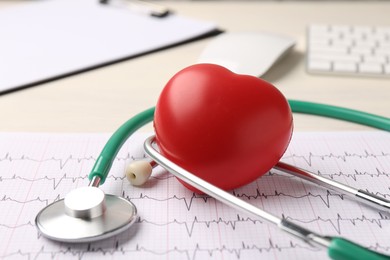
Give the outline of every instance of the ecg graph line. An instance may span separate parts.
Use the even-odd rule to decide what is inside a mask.
[[[279,191],[275,189],[273,192],[265,192],[260,190],[260,188],[256,188],[250,192],[246,191],[244,192],[233,190],[232,193],[236,197],[247,200],[267,199],[279,197],[284,197],[294,199],[301,199],[310,198],[319,199],[327,208],[331,208],[331,198],[343,200],[346,195],[326,190],[322,194],[309,191],[299,195],[288,194],[288,193]],[[206,203],[210,200],[215,200],[212,197],[193,193],[191,196],[179,196],[175,195],[171,196],[157,198],[152,196],[141,193],[137,196],[129,195],[127,190],[122,190],[122,196],[130,201],[141,200],[147,199],[160,202],[175,201],[182,201],[186,209],[190,212],[193,202],[196,200],[200,200]],[[30,198],[26,200],[14,199],[13,197],[6,195],[0,196],[0,202],[5,202],[9,201],[17,203],[24,203],[41,202],[47,205],[52,202],[59,200],[62,197],[61,194],[53,194],[51,199],[41,198],[41,196],[30,196]],[[53,190],[56,189],[63,179],[70,179],[74,183],[76,179],[80,178],[83,179],[88,179],[87,175],[80,177],[65,178],[65,174],[56,185],[53,179],[48,177],[40,178],[33,181],[46,180],[53,181]],[[373,194],[386,198],[390,197],[389,193],[376,192]],[[117,181],[123,181],[125,177],[120,177],[110,176],[107,178]],[[168,179],[164,177],[158,180],[162,181],[166,180]],[[11,178],[12,180],[18,178]],[[388,187],[389,191],[390,187]]]
[[[0,163],[5,162],[13,163],[14,162],[25,162],[42,163],[53,162],[58,163],[59,169],[61,170],[65,168],[68,163],[75,162],[79,164],[88,161],[96,162],[97,157],[90,155],[82,157],[76,157],[71,154],[67,156],[61,157],[63,158],[53,156],[53,157],[39,159],[29,156],[25,155],[17,156],[13,156],[8,152],[2,157],[0,157]],[[136,160],[145,159],[147,155],[139,156],[134,156],[128,153],[123,156],[118,156],[114,159],[117,161],[121,161]]]
[[[238,224],[241,224],[239,228],[248,228],[248,224],[255,225],[262,225],[265,223],[260,219],[253,218],[236,214],[236,216],[229,220],[219,217],[214,219],[200,220],[198,216],[194,216],[192,220],[179,220],[175,218],[171,220],[158,222],[146,219],[142,217],[138,217],[135,223],[137,225],[150,225],[158,227],[164,227],[175,228],[175,230],[180,230],[176,228],[181,228],[190,239],[193,236],[194,230],[198,230],[205,227],[206,231],[201,232],[211,232],[210,229],[214,226],[218,228],[221,226],[228,227],[233,231],[238,230]],[[339,214],[337,214],[336,218],[326,218],[318,216],[311,218],[303,219],[284,215],[280,216],[284,219],[290,220],[296,223],[304,224],[319,223],[322,227],[325,224],[329,224],[339,235],[342,234],[342,224],[348,223],[354,226],[368,224],[372,224],[381,229],[385,226],[390,225],[390,217],[378,212],[378,217],[367,217],[364,215],[353,217],[344,217]],[[20,228],[33,227],[35,232],[35,224],[30,221],[27,222],[15,225],[0,224],[0,228],[11,229],[11,230]],[[42,236],[38,233],[37,237],[38,239]]]
[[[4,259],[16,257],[26,257],[29,259],[40,259],[40,257],[48,256],[52,259],[61,258],[67,256],[75,256],[79,259],[83,259],[84,256],[88,254],[93,253],[98,256],[109,256],[114,257],[116,254],[121,255],[137,255],[137,253],[145,253],[156,256],[167,256],[175,254],[178,254],[180,259],[194,260],[198,259],[202,259],[202,253],[206,253],[210,257],[217,257],[216,253],[226,253],[234,256],[238,259],[242,259],[242,256],[245,251],[252,251],[258,254],[258,258],[262,253],[275,251],[278,252],[288,251],[298,249],[302,249],[307,251],[318,252],[319,249],[305,245],[290,241],[283,245],[275,244],[270,238],[268,241],[268,245],[261,246],[256,244],[249,244],[242,241],[239,247],[233,248],[223,245],[221,247],[205,248],[197,244],[192,248],[180,248],[175,246],[171,249],[157,251],[146,246],[137,244],[132,248],[124,248],[117,240],[111,248],[99,247],[89,243],[83,248],[79,249],[73,248],[70,246],[54,251],[42,246],[36,252],[31,252],[20,250],[4,255],[0,255]],[[390,247],[377,243],[369,245],[367,247],[373,250],[389,251]]]
[[[390,159],[390,153],[389,153],[382,151],[378,153],[371,153],[364,149],[363,153],[357,153],[344,151],[344,153],[342,154],[333,154],[335,153],[323,154],[321,155],[310,152],[306,156],[293,153],[289,155],[284,155],[282,159],[300,159],[304,161],[308,166],[312,166],[313,159],[317,159],[324,160],[328,159],[330,160],[335,159],[340,160],[344,162],[348,162],[346,161],[351,158],[364,159],[372,159],[385,158],[389,157]]]
[[[308,220],[294,218],[289,216],[283,216],[283,218],[290,220],[294,222],[302,223],[306,224],[316,222],[329,223],[333,228],[340,236],[341,232],[341,223],[349,223],[355,226],[359,223],[363,223],[365,222],[369,223],[374,224],[379,228],[382,229],[384,223],[389,224],[390,224],[390,219],[388,216],[381,214],[383,213],[378,212],[379,217],[375,218],[369,218],[364,215],[362,215],[359,217],[349,218],[351,217],[343,217],[339,214],[337,214],[337,218],[332,219],[330,218],[324,218],[317,216],[316,218],[312,219],[306,219]]]
[[[344,162],[351,158],[364,159],[369,159],[390,158],[390,153],[382,151],[377,153],[371,153],[365,150],[361,153],[357,153],[345,151],[341,154],[327,153],[329,154],[315,154],[309,151],[308,155],[301,155],[293,153],[289,155],[284,155],[281,159],[300,159],[304,161],[308,166],[312,166],[313,159],[328,160],[338,159]],[[10,152],[6,152],[0,159],[0,163],[5,162],[30,161],[35,163],[56,162],[59,164],[59,169],[63,169],[68,163],[73,162],[81,163],[84,161],[96,161],[96,156],[89,155],[82,157],[76,157],[71,154],[67,156],[64,156],[61,158],[54,156],[51,157],[38,159],[27,155],[16,156],[12,156]],[[147,157],[144,153],[142,156],[136,156],[132,155],[128,152],[123,156],[117,156],[115,161],[122,161],[143,159]]]
[[[207,248],[197,244],[192,248],[181,248],[175,245],[172,249],[160,250],[156,250],[140,244],[136,244],[134,248],[124,248],[117,242],[110,248],[97,247],[90,243],[88,243],[86,247],[81,249],[75,249],[69,246],[56,251],[46,250],[44,245],[37,252],[29,252],[21,250],[4,255],[0,257],[5,258],[17,256],[32,258],[38,258],[45,255],[50,256],[52,259],[65,256],[75,256],[79,259],[82,259],[85,254],[94,253],[103,256],[119,254],[121,255],[139,253],[146,253],[158,256],[166,256],[174,254],[178,254],[182,259],[184,258],[189,260],[202,259],[198,255],[205,253],[210,257],[216,256],[217,253],[226,253],[234,256],[238,259],[241,259],[241,255],[246,251],[252,251],[256,252],[260,255],[264,252],[278,251],[279,252],[299,248],[311,251],[319,251],[318,249],[290,241],[284,245],[280,245],[269,239],[267,245],[262,246],[255,244],[249,244],[242,241],[239,247],[234,248],[223,245],[220,247]]]

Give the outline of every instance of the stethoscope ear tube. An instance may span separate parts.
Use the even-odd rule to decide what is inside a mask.
[[[278,226],[282,230],[307,243],[313,246],[321,248],[327,248],[328,254],[332,259],[339,260],[379,260],[390,259],[390,257],[383,255],[365,248],[357,244],[340,237],[333,237],[323,236],[300,226],[286,219],[282,219],[275,216],[246,202],[223,190],[207,182],[184,169],[169,160],[159,153],[152,145],[154,138],[154,136],[147,138],[144,144],[144,148],[147,155],[152,158],[155,162],[174,175],[192,186],[218,200],[223,203],[236,209],[263,219]]]
[[[96,161],[88,177],[90,181],[95,177],[100,178],[100,185],[104,183],[107,176],[111,168],[113,162],[117,154],[122,146],[131,135],[140,128],[153,120],[155,108],[153,107],[142,112],[131,118],[118,128],[113,134],[107,142],[99,156]]]
[[[310,102],[294,100],[288,100],[288,101],[293,112],[300,113],[316,115],[333,118],[360,124],[369,126],[387,131],[390,131],[390,119],[388,118],[356,110],[335,106]]]
[[[309,181],[318,185],[321,187],[330,189],[337,192],[350,196],[354,200],[356,200],[376,209],[384,211],[390,212],[390,201],[384,198],[363,190],[361,189],[357,189],[331,179],[326,178],[314,173],[305,170],[282,162],[278,162],[273,168],[290,174],[305,180]]]
[[[103,184],[113,163],[115,157],[126,140],[137,130],[153,120],[155,108],[153,107],[138,114],[124,123],[111,137],[104,147],[95,164],[89,176],[90,181],[95,177],[99,177],[101,181],[100,184]],[[390,131],[390,119],[372,114],[350,109],[334,106],[303,101],[293,100],[288,100],[293,113],[301,113],[317,115],[339,119],[357,123],[388,131]]]
[[[340,260],[349,260],[347,259],[354,260],[389,260],[390,256],[387,256],[383,254],[369,250],[357,244],[345,239],[338,237],[333,237],[330,244],[328,248],[328,254],[331,259]]]

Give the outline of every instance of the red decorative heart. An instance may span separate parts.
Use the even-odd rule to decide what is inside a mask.
[[[177,164],[201,178],[225,190],[233,189],[251,182],[263,175],[273,167],[281,158],[287,147],[292,135],[293,121],[291,110],[287,101],[278,89],[264,80],[251,76],[235,74],[223,67],[211,64],[198,64],[186,68],[177,73],[167,84],[160,95],[155,112],[154,124],[157,142],[163,155]],[[190,185],[182,183],[187,187],[196,192]]]

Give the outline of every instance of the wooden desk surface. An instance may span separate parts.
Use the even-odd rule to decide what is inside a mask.
[[[6,95],[0,96],[0,131],[37,132],[112,132],[123,122],[137,113],[154,105],[162,88],[173,74],[183,68],[196,62],[199,55],[211,39],[202,40],[98,69]],[[163,2],[180,14],[196,18],[213,21],[227,31],[267,31],[281,33],[295,37],[298,41],[294,51],[269,71],[264,78],[277,86],[287,98],[318,102],[347,107],[390,117],[390,78],[363,78],[323,76],[308,75],[305,71],[305,29],[308,24],[315,23],[381,25],[390,26],[389,14],[390,2],[306,2],[218,1],[180,2]],[[333,120],[304,115],[295,115],[295,131],[365,130],[370,128]],[[0,8],[6,8],[16,3],[2,2]],[[147,132],[153,128],[148,125]]]

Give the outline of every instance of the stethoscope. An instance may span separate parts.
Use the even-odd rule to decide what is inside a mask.
[[[37,214],[35,222],[38,229],[45,237],[62,242],[89,242],[99,240],[113,236],[127,229],[135,222],[137,215],[137,210],[134,204],[129,201],[114,195],[106,194],[98,188],[105,180],[116,156],[125,141],[137,130],[154,119],[156,108],[151,108],[138,114],[127,121],[113,134],[104,147],[95,164],[89,176],[90,181],[89,186],[76,189],[67,194],[65,198],[48,205]],[[389,257],[369,250],[352,242],[340,237],[323,236],[300,226],[288,220],[275,216],[240,199],[194,174],[180,166],[161,154],[161,147],[158,147],[159,139],[156,143],[156,136],[151,136],[144,142],[144,151],[152,160],[135,162],[129,166],[126,176],[134,185],[141,185],[146,182],[155,166],[159,165],[193,188],[202,192],[236,209],[261,218],[277,226],[282,230],[315,247],[327,249],[330,257],[334,259],[390,259]],[[390,132],[390,120],[387,118],[350,109],[322,104],[293,100],[286,101],[292,112],[324,116],[362,124]],[[390,211],[390,201],[363,190],[353,188],[288,164],[278,162],[272,167],[349,196],[354,199],[380,210]],[[186,71],[199,69],[204,73],[226,70],[218,65],[204,64],[198,64],[185,69]]]

